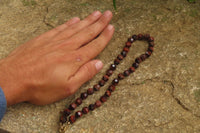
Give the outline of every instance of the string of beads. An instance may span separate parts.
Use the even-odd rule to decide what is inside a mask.
[[[140,34],[136,35],[131,36],[133,37],[128,38],[128,41],[126,42],[124,47],[121,53],[117,57],[114,61],[114,62],[106,72],[106,73],[98,83],[99,84],[94,85],[93,88],[87,88],[89,89],[85,92],[81,93],[80,97],[75,100],[75,102],[71,103],[68,108],[64,109],[60,118],[61,125],[67,122],[71,124],[72,124],[79,118],[84,114],[86,114],[90,111],[92,111],[97,108],[101,106],[103,103],[107,101],[107,100],[115,90],[115,88],[118,84],[120,80],[122,80],[126,77],[128,76],[136,70],[141,62],[150,57],[154,49],[155,44],[154,43],[154,38],[152,37],[148,34]],[[77,106],[81,105],[83,100],[85,100],[88,96],[93,94],[95,91],[99,91],[101,87],[105,85],[105,84],[109,79],[109,78],[113,73],[116,68],[120,63],[127,55],[132,44],[132,43],[137,40],[144,40],[148,42],[148,48],[146,52],[135,59],[135,61],[132,65],[131,67],[130,67],[122,73],[119,73],[117,78],[113,79],[112,83],[111,84],[108,88],[103,96],[101,96],[99,100],[98,100],[93,104],[91,104],[87,107],[83,107],[81,111],[80,110],[76,112],[75,111],[75,115],[71,115],[74,110],[75,110]]]

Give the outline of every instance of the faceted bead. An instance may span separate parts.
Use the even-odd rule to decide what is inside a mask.
[[[112,92],[115,90],[115,86],[114,85],[110,85],[108,89],[109,90]]]
[[[109,97],[110,95],[111,97],[111,93],[108,89],[105,93],[105,96]]]
[[[113,72],[112,70],[108,70],[106,73],[106,75],[110,76],[114,73]]]
[[[83,113],[86,114],[90,111],[89,110],[88,107],[84,107],[82,110]]]
[[[125,47],[124,46],[123,51],[128,52],[129,52],[129,48]]]
[[[137,38],[138,40],[137,35],[133,35],[132,38],[135,40],[137,40]]]
[[[135,72],[135,68],[134,67],[130,67],[129,70],[130,74],[131,73]]]
[[[81,111],[77,111],[75,114],[76,118],[78,118],[82,116],[83,115]]]
[[[69,116],[71,113],[71,112],[69,109],[65,109],[63,112],[64,117],[65,116]]]
[[[82,104],[82,99],[81,98],[77,98],[75,102],[78,106],[79,105]]]
[[[94,93],[94,89],[93,88],[89,88],[87,91],[88,96],[89,95],[92,95]]]
[[[145,40],[148,40],[150,38],[150,34],[145,34],[144,37]]]
[[[135,69],[138,68],[139,64],[137,63],[133,63],[133,65],[132,65]]]
[[[132,47],[131,46],[131,42],[128,41],[128,43],[127,41],[125,46],[128,48]]]
[[[74,110],[77,106],[77,104],[73,103],[71,104],[70,104],[69,108],[70,110]]]
[[[100,99],[101,102],[103,103],[107,101],[107,97],[106,96],[102,96]]]
[[[112,82],[113,85],[117,85],[119,82],[119,81],[116,77]]]
[[[60,117],[60,122],[63,123],[65,123],[67,121],[67,117],[63,116]]]
[[[124,79],[124,75],[120,73],[119,75],[118,73],[118,79],[120,80]]]
[[[132,43],[133,41],[134,43],[134,39],[131,37],[127,39],[129,40],[128,41]]]
[[[72,114],[69,118],[69,120],[71,124],[75,122],[76,120],[75,116],[73,115]]]
[[[153,42],[149,42],[149,47],[154,47],[155,45],[155,43]]]
[[[102,79],[103,80],[106,82],[107,80],[108,82],[109,76],[108,75],[104,75]]]
[[[127,53],[126,51],[122,51],[121,54],[123,57],[126,57]]]
[[[147,57],[151,56],[152,53],[149,51],[148,51],[145,53]]]
[[[114,71],[116,69],[116,65],[115,64],[111,64],[110,69]]]
[[[97,108],[101,106],[101,104],[102,104],[100,100],[97,100],[95,103],[95,105]]]
[[[123,60],[124,57],[121,55],[119,55],[118,54],[117,59],[122,60]]]
[[[105,85],[105,81],[104,80],[100,80],[99,83],[99,84],[101,87]]]
[[[151,36],[148,40],[149,42],[153,42],[154,40],[153,36],[152,38]]]
[[[140,57],[140,58],[143,62],[147,57],[147,55],[146,54],[142,54]]]
[[[95,104],[90,104],[89,106],[89,110],[93,111],[95,108]]]
[[[124,76],[129,76],[130,74],[128,70],[125,70],[124,72]]]
[[[153,52],[154,48],[153,47],[149,47],[148,50],[148,51]]]
[[[138,40],[142,40],[143,39],[143,35],[142,34],[138,34],[137,36]]]
[[[115,65],[117,65],[121,62],[120,61],[119,59],[115,59],[114,62]]]
[[[142,62],[141,58],[139,57],[138,56],[135,60],[135,62],[139,64],[140,63]]]
[[[98,83],[97,85],[94,85],[93,89],[96,91],[100,90],[100,86],[101,87]]]
[[[86,99],[88,96],[89,95],[85,92],[80,94],[82,95],[81,96],[82,100]]]

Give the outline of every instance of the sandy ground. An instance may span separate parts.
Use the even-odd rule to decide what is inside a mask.
[[[108,0],[80,0],[78,1],[70,0],[0,0],[0,57],[2,58],[8,55],[15,48],[32,38],[62,23],[75,16],[83,18],[95,10],[104,11],[110,9],[114,15],[112,22],[116,30],[114,36],[105,49],[97,58],[102,60],[105,65],[103,70],[91,80],[82,86],[78,92],[74,95],[56,103],[45,106],[36,106],[26,103],[19,104],[8,108],[5,116],[0,124],[0,128],[13,132],[22,133],[54,133],[58,132],[59,126],[59,113],[66,105],[70,103],[84,91],[89,87],[93,86],[102,76],[121,50],[128,37],[133,34],[144,33],[149,33],[154,36],[156,45],[155,50],[151,58],[142,63],[136,72],[118,85],[117,89],[106,103],[100,108],[79,119],[76,123],[65,132],[70,133],[94,133],[127,133],[162,132],[167,133],[171,132],[176,133],[196,133],[200,132],[200,22],[200,1],[198,0],[195,4],[191,4],[184,0],[142,0],[138,1],[134,0],[117,0],[117,11],[114,11],[112,1]],[[147,46],[146,42],[136,42],[132,48],[128,56],[117,69],[112,77],[113,78],[120,72],[129,67],[137,56],[144,52]],[[82,105],[87,105],[100,97],[105,91],[107,85],[100,92],[88,98]]]

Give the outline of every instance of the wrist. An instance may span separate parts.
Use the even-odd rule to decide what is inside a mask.
[[[12,67],[11,69],[12,64],[9,64],[6,60],[2,59],[4,60],[0,60],[0,85],[3,91],[6,98],[7,103],[7,107],[8,106],[25,101],[25,96],[24,98],[25,90],[24,92],[21,85],[20,87],[20,83],[17,80],[13,72]]]

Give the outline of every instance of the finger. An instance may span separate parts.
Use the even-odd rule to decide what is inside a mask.
[[[108,25],[100,35],[98,38],[89,43],[89,44],[82,47],[78,49],[77,53],[78,53],[82,60],[81,64],[82,63],[86,62],[92,59],[98,55],[106,46],[112,37],[114,32],[114,27],[112,25]]]
[[[112,12],[110,11],[106,11],[101,17],[98,21],[91,25],[87,27],[78,33],[74,35],[65,42],[73,42],[73,45],[70,45],[70,48],[75,49],[76,49],[85,44],[89,42],[94,39],[97,35],[101,33],[106,26],[107,26],[110,21],[112,17]]]
[[[70,37],[74,34],[78,32],[89,25],[93,24],[93,23],[97,21],[95,20],[98,20],[101,15],[101,12],[97,11],[94,12],[87,17],[83,20],[76,24],[68,28],[67,28],[62,32],[55,37],[54,40],[62,40],[66,39]]]
[[[75,17],[71,19],[65,23],[49,31],[48,31],[41,36],[41,38],[45,38],[46,37],[50,38],[61,32],[70,26],[72,26],[74,24],[79,22],[80,20],[80,18],[76,17]]]
[[[91,61],[90,61],[82,66],[75,74],[74,76],[70,78],[69,82],[74,86],[74,90],[71,90],[71,94],[73,94],[79,87],[80,89],[80,86],[89,80],[94,76],[102,69],[103,65],[103,63],[99,60],[93,60]]]

